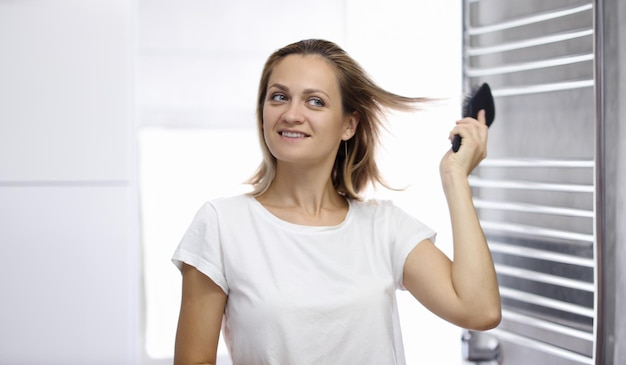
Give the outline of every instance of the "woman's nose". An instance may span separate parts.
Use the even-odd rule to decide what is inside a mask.
[[[287,122],[292,123],[298,123],[304,121],[304,116],[301,103],[294,100],[290,102],[287,109],[283,115],[283,119]]]

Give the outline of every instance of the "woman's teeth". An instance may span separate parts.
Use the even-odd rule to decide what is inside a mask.
[[[290,138],[302,138],[306,137],[306,135],[302,133],[294,132],[290,132],[285,131],[281,132],[282,136]]]

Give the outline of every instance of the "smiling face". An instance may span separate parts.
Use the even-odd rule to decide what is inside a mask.
[[[296,55],[287,56],[276,65],[270,76],[263,108],[263,130],[264,138],[269,150],[279,163],[316,164],[329,164],[331,168],[341,141],[353,137],[357,122],[356,117],[343,113],[341,95],[334,68],[323,58],[316,55]]]

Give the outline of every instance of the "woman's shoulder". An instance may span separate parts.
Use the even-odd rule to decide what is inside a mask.
[[[383,215],[387,215],[391,213],[395,208],[394,203],[390,200],[371,198],[367,199],[357,200],[350,200],[351,209],[357,213],[368,215],[378,216]]]
[[[235,213],[236,214],[249,206],[250,200],[255,198],[247,194],[239,194],[237,195],[213,197],[203,202],[198,211],[199,214],[212,216]]]
[[[248,194],[239,194],[235,195],[220,196],[211,198],[204,203],[203,206],[207,207],[207,206],[218,211],[227,210],[239,209],[248,206],[250,203],[250,201],[255,198]]]
[[[355,200],[351,201],[351,205],[357,213],[359,213],[371,216],[389,218],[403,218],[410,215],[406,210],[398,205],[392,200],[376,198],[369,198],[371,199]]]
[[[351,200],[351,204],[355,206],[360,207],[364,209],[368,209],[372,210],[391,207],[395,204],[390,200],[375,198],[364,198],[366,199],[357,200],[355,199]]]

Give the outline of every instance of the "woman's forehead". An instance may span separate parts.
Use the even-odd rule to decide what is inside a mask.
[[[322,89],[328,92],[334,91],[338,92],[339,89],[336,71],[332,64],[322,56],[318,55],[306,55],[294,54],[285,57],[277,63],[272,72],[269,79],[268,86],[277,83],[290,88],[294,87],[303,88],[307,88]]]

